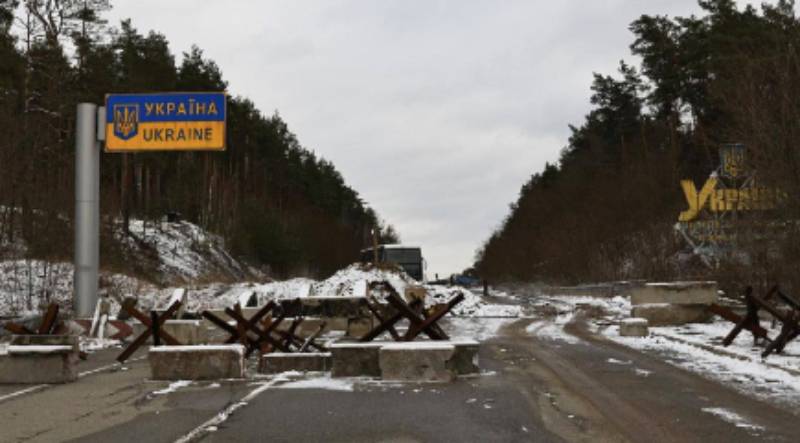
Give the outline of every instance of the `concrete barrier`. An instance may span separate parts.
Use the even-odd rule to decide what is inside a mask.
[[[381,377],[381,370],[379,362],[379,352],[384,343],[369,342],[371,343],[337,343],[331,344],[328,348],[332,356],[331,376],[336,377],[355,377],[360,376],[377,377]]]
[[[314,296],[280,301],[278,302],[288,317],[295,317],[299,316],[310,317],[333,318],[361,318],[370,317],[371,314],[367,306],[366,296]]]
[[[631,296],[631,305],[657,304],[698,305],[708,305],[717,301],[718,297],[718,290],[717,283],[713,281],[705,282],[680,282],[658,283],[649,283],[643,286],[632,289]]]
[[[476,374],[480,371],[479,366],[478,355],[480,344],[474,340],[461,340],[449,342],[455,346],[455,354],[447,363],[448,367],[455,371],[456,375],[467,375]]]
[[[9,343],[10,346],[70,346],[76,354],[80,352],[79,343],[79,337],[75,335],[13,335]]]
[[[333,377],[354,377],[359,376],[380,377],[391,380],[446,381],[458,376],[479,373],[478,359],[479,343],[473,340],[457,340],[452,341],[386,342],[359,343],[355,342],[335,342],[328,345],[331,355],[331,371]],[[389,348],[389,352],[382,363],[382,351]],[[445,353],[442,349],[450,350]],[[451,375],[445,375],[445,371]]]
[[[619,332],[620,336],[629,337],[645,337],[649,335],[648,327],[649,323],[647,319],[643,318],[629,318],[621,320],[619,327]]]
[[[381,346],[379,353],[379,362],[382,380],[402,381],[447,382],[452,381],[457,375],[454,369],[448,366],[448,362],[452,360],[455,354],[455,346],[448,342],[410,342],[406,343],[394,343]]]
[[[321,323],[325,321],[325,326],[323,334],[333,331],[347,331],[348,327],[348,319],[344,318],[323,319],[319,318],[312,318],[306,317],[300,324],[295,331],[296,335],[302,338],[306,338],[312,334],[316,333]],[[201,323],[202,333],[206,343],[213,344],[220,344],[229,338],[230,334],[221,329],[206,319],[199,320]],[[276,329],[278,330],[285,331],[291,326],[292,318],[285,318]],[[225,317],[231,326],[236,326],[236,322]]]
[[[659,304],[644,304],[642,305],[634,305],[631,310],[631,317],[638,318],[645,318],[648,322],[649,326],[672,326],[681,325],[689,323],[701,323],[706,322],[712,317],[706,305]]]
[[[148,355],[151,371],[151,377],[155,380],[209,380],[245,378],[245,348],[241,345],[234,345],[174,346],[167,346],[151,347]]]
[[[332,353],[270,353],[262,356],[259,367],[259,372],[266,374],[274,374],[288,371],[317,372],[327,371],[331,369],[332,363]]]
[[[8,346],[6,355],[0,355],[0,384],[51,384],[72,382],[77,379],[76,367],[78,355],[74,346],[70,344],[42,345],[30,345],[12,345]]]
[[[203,324],[202,320],[167,320],[162,326],[163,330],[171,335],[182,344],[187,345],[198,345],[207,343],[207,329]]]
[[[366,317],[362,318],[358,318],[348,319],[347,323],[347,327],[345,332],[345,336],[354,338],[358,338],[362,337],[372,330],[374,325],[374,321],[373,317]]]

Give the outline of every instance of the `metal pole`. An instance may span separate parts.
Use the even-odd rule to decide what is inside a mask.
[[[77,105],[76,134],[75,181],[75,245],[74,268],[74,289],[73,308],[76,317],[91,317],[97,302],[99,255],[99,164],[100,146],[97,137],[97,105],[89,103],[82,103]]]

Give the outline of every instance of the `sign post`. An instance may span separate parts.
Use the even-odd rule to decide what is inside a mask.
[[[91,103],[80,103],[77,107],[76,131],[75,186],[75,220],[74,289],[73,307],[76,317],[91,317],[97,303],[99,260],[100,215],[99,206],[99,168],[100,142],[105,140],[105,152],[193,151],[197,150],[220,151],[225,150],[227,107],[226,93],[222,92],[191,93],[107,94],[105,108]]]
[[[75,240],[74,263],[74,292],[73,307],[76,317],[91,317],[97,302],[99,255],[99,162],[100,148],[97,136],[97,105],[89,103],[82,103],[77,106],[76,133],[75,183]]]

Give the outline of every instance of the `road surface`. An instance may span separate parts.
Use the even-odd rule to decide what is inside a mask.
[[[400,442],[469,441],[674,442],[797,442],[800,417],[784,409],[743,396],[733,390],[659,360],[591,335],[579,317],[566,328],[575,338],[565,341],[535,337],[535,328],[546,324],[540,319],[510,320],[483,344],[480,354],[483,375],[449,384],[390,384],[351,379],[333,388],[286,389],[284,383],[265,379],[243,382],[197,383],[171,390],[168,383],[147,381],[148,367],[145,359],[132,360],[122,367],[109,366],[118,349],[96,353],[80,368],[84,375],[76,384],[37,387],[7,386],[0,389],[0,441],[168,442],[180,439],[211,442],[252,441]],[[459,320],[460,325],[478,326],[487,319]],[[730,420],[731,412],[742,420]]]

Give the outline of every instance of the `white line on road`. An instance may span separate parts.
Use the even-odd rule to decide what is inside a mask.
[[[175,443],[187,443],[209,432],[212,432],[214,428],[225,421],[237,410],[246,405],[260,394],[272,387],[279,382],[285,382],[286,380],[282,378],[278,378],[263,384],[249,393],[238,402],[231,405],[216,415],[188,433],[176,440]]]
[[[0,403],[11,399],[28,393],[32,393],[46,388],[51,385],[45,384],[41,385],[37,385],[13,392],[4,396],[0,397]]]
[[[0,403],[27,394],[34,393],[52,386],[54,386],[49,384],[43,384],[39,385],[36,385],[22,389],[0,397]],[[109,370],[122,365],[119,363],[114,363],[91,370],[84,371],[78,374],[79,379],[89,375],[91,375]],[[143,356],[128,360],[129,362],[133,362],[144,359],[146,357]]]

